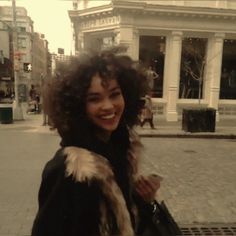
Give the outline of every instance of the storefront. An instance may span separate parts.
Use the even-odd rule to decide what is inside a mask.
[[[135,60],[143,64],[146,68],[150,68],[158,74],[158,77],[153,81],[152,90],[153,101],[155,105],[156,113],[165,114],[167,121],[176,121],[181,116],[182,108],[198,106],[216,108],[218,119],[221,114],[229,114],[236,115],[236,9],[222,9],[214,7],[201,7],[165,5],[161,5],[141,2],[113,1],[111,4],[78,10],[69,11],[70,18],[74,26],[75,36],[75,48],[78,53],[84,49],[99,50],[106,47],[114,45],[122,45],[127,47],[127,53]]]

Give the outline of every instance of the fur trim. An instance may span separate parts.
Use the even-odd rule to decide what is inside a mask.
[[[129,161],[131,165],[132,169],[133,180],[135,181],[139,172],[139,167],[138,165],[140,157],[142,154],[143,146],[141,143],[140,139],[138,135],[134,130],[130,129],[129,131],[130,141],[130,148],[128,151],[129,156],[128,154]]]
[[[123,195],[114,178],[114,175],[108,161],[103,157],[97,154],[81,148],[75,147],[65,147],[64,152],[67,156],[65,163],[66,163],[66,176],[72,176],[76,182],[90,182],[95,179],[99,184],[104,195],[107,199],[116,219],[117,225],[120,232],[119,236],[133,236],[134,234],[130,218]],[[101,235],[110,235],[107,223],[109,222],[106,208],[105,204],[101,203],[100,209],[102,214],[101,225],[100,227]]]

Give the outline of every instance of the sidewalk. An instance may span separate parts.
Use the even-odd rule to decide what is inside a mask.
[[[221,116],[220,121],[216,122],[216,127],[215,132],[195,132],[197,133],[186,132],[182,130],[182,121],[173,122],[169,122],[165,121],[164,117],[162,116],[154,118],[155,129],[151,129],[148,123],[143,128],[139,127],[136,127],[136,131],[138,132],[141,137],[165,137],[169,138],[173,137],[174,138],[178,137],[185,138],[225,138],[236,139],[236,116]]]
[[[29,132],[46,133],[56,133],[56,131],[51,131],[49,126],[47,125],[43,125],[43,115],[41,114],[35,114],[31,113],[33,114],[24,114],[24,120],[18,121],[13,121],[13,123],[11,124],[1,124],[0,122],[0,129],[9,130],[16,130],[14,129],[21,130],[25,130],[25,132]]]
[[[203,138],[236,139],[236,116],[221,116],[220,121],[216,122],[216,128],[215,132],[200,132],[194,133],[186,132],[182,130],[182,125],[181,120],[176,122],[167,122],[163,116],[156,116],[154,120],[155,129],[150,129],[149,124],[145,124],[142,128],[138,126],[134,128],[141,137],[165,137],[169,138],[173,137],[174,138],[178,137],[185,138]],[[26,114],[23,121],[16,121],[12,124],[0,124],[0,129],[9,129],[19,128],[28,130],[28,132],[32,132],[45,133],[45,132],[56,133],[56,131],[51,131],[48,126],[43,126],[43,118],[42,114]]]

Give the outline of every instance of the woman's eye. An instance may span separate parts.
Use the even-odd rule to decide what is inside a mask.
[[[93,97],[89,97],[87,98],[87,102],[97,102],[101,99],[100,98],[95,96]]]
[[[121,95],[121,92],[119,91],[115,92],[114,91],[111,95],[112,98],[115,98]]]

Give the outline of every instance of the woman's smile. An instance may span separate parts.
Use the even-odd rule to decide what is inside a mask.
[[[101,116],[102,119],[109,120],[115,117],[115,115],[113,112],[112,114],[104,115]]]

